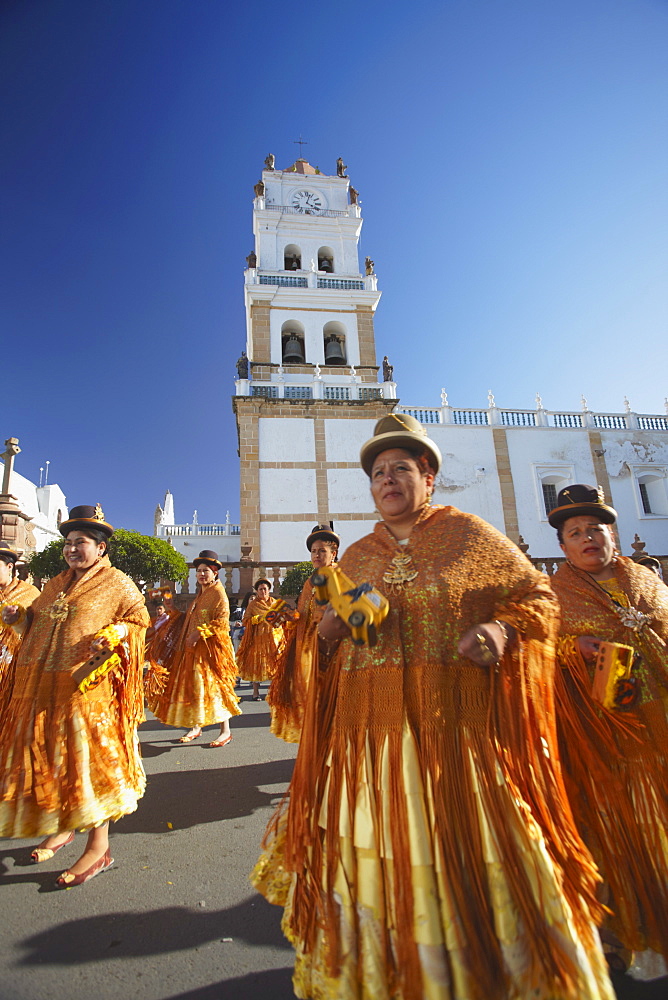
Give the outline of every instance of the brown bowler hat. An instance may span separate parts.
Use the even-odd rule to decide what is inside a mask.
[[[314,527],[306,540],[306,545],[310,553],[313,543],[317,540],[334,543],[338,547],[340,544],[340,538],[332,529],[329,524],[319,524]]]
[[[61,522],[58,529],[64,538],[72,530],[88,528],[93,528],[102,532],[109,538],[113,535],[115,528],[105,520],[105,516],[99,503],[94,506],[86,505],[75,506],[71,509],[67,520]]]
[[[548,521],[552,527],[559,528],[568,518],[590,514],[595,515],[603,523],[614,524],[617,519],[617,511],[606,503],[602,488],[584,484],[574,484],[558,492],[557,506],[548,513]]]
[[[363,470],[370,476],[374,460],[378,454],[387,449],[397,448],[426,450],[429,456],[429,464],[436,474],[440,469],[442,458],[439,448],[428,436],[421,424],[411,415],[400,413],[392,413],[380,419],[375,425],[374,436],[363,445],[360,452],[360,460]]]
[[[219,570],[222,568],[222,563],[219,558],[217,553],[213,550],[202,550],[199,554],[199,556],[193,560],[193,564],[196,568],[201,563],[205,563]]]

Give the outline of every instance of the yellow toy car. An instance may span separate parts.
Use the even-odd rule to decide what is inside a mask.
[[[377,629],[388,614],[390,605],[386,597],[369,583],[355,585],[342,571],[337,564],[314,572],[310,579],[315,592],[315,598],[318,605],[330,604],[335,612],[351,628],[352,640],[357,645],[375,646],[377,641]]]

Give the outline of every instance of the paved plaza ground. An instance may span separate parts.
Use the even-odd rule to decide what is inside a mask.
[[[185,746],[175,742],[180,733],[150,718],[140,729],[149,788],[135,813],[112,827],[113,868],[84,886],[62,891],[52,888],[57,875],[79,856],[82,836],[44,865],[34,866],[28,860],[34,841],[0,841],[0,1000],[261,1000],[291,1000],[292,951],[280,932],[280,910],[267,904],[249,885],[248,874],[256,860],[265,826],[289,781],[296,749],[269,734],[269,712],[265,701],[253,702],[249,685],[241,688],[243,715],[232,721],[233,742],[224,749],[207,749],[204,738]],[[667,1000],[667,982],[640,985],[623,978],[616,981],[619,1000]],[[204,733],[213,739],[218,727],[212,727]]]

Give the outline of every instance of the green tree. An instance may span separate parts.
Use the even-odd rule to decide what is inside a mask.
[[[35,579],[42,580],[47,580],[67,569],[67,564],[64,559],[63,554],[63,540],[57,540],[51,542],[40,552],[35,553],[29,558],[28,565],[30,572]]]
[[[295,597],[299,595],[305,583],[314,571],[314,567],[310,561],[304,561],[297,564],[289,570],[280,586],[280,594],[284,597]]]
[[[183,556],[172,548],[166,540],[123,529],[117,529],[110,540],[109,555],[112,564],[132,578],[140,589],[161,579],[183,582],[188,574],[188,566]],[[63,542],[54,540],[42,552],[34,554],[29,561],[29,568],[34,577],[44,580],[49,579],[68,567],[62,556]]]

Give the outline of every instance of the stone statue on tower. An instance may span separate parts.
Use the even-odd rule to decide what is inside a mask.
[[[249,361],[245,351],[242,351],[242,353],[236,364],[239,379],[247,380],[249,376]]]

